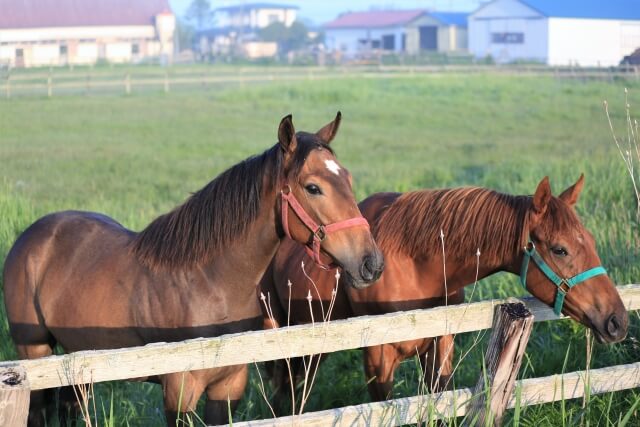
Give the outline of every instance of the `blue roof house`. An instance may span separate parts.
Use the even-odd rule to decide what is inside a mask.
[[[494,0],[484,4],[470,14],[468,21],[469,43],[469,51],[477,57],[491,56],[498,62],[504,63],[522,60],[530,60],[553,65],[608,66],[617,65],[622,59],[640,46],[640,2],[636,0]]]
[[[261,2],[251,3],[235,0],[235,4],[214,9],[214,27],[198,31],[195,38],[194,47],[200,58],[204,59],[214,56],[243,55],[249,58],[272,57],[277,54],[277,42],[261,42],[256,38],[259,30],[275,23],[281,23],[287,27],[291,26],[297,17],[298,7],[285,4]]]

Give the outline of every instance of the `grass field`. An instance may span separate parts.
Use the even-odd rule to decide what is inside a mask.
[[[19,233],[41,214],[70,208],[104,212],[132,229],[142,229],[152,218],[172,208],[229,166],[274,144],[279,118],[291,112],[297,129],[314,130],[333,118],[337,110],[343,111],[342,129],[333,145],[342,163],[352,171],[358,200],[375,191],[403,191],[427,187],[478,185],[516,194],[531,194],[542,177],[549,174],[555,194],[574,182],[583,171],[587,181],[578,209],[586,225],[594,234],[604,264],[617,284],[634,283],[640,278],[640,237],[631,182],[613,142],[602,104],[607,99],[619,134],[626,136],[624,87],[629,87],[631,108],[640,111],[640,84],[636,82],[589,82],[548,77],[438,74],[433,75],[264,84],[185,92],[43,98],[0,99],[0,263]],[[634,414],[640,390],[594,397],[584,411],[580,402],[565,402],[526,408],[509,415],[507,425],[616,425],[629,413],[634,426],[640,423]],[[535,325],[521,376],[532,377],[586,368],[584,328],[568,321]],[[147,384],[111,383],[98,386],[98,408],[106,408],[98,425],[163,425],[159,387]],[[333,355],[324,366],[306,409],[315,410],[369,401],[358,350]],[[595,345],[592,368],[640,360],[640,321],[634,312],[628,339],[610,347]],[[474,299],[522,295],[514,277],[499,274],[481,283]],[[234,420],[260,418],[271,416],[255,385],[256,375]],[[485,340],[464,359],[456,375],[456,386],[467,386],[476,382]],[[414,395],[419,384],[414,362],[406,362],[397,375],[395,396]],[[0,359],[15,359],[3,311],[0,323]],[[474,334],[457,337],[460,350],[471,345]]]

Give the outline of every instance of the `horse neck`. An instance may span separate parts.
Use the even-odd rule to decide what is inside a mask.
[[[451,282],[454,287],[463,287],[474,283],[497,272],[506,271],[517,275],[519,274],[523,256],[522,250],[518,250],[519,246],[516,242],[503,239],[493,243],[497,245],[504,245],[504,250],[497,250],[493,252],[500,255],[494,255],[483,257],[482,251],[473,253],[470,251],[464,255],[450,252],[455,251],[455,247],[448,251],[445,245],[445,253],[447,260],[447,280]],[[522,231],[514,229],[517,227],[517,221],[513,221],[514,230],[505,230],[505,235],[514,236],[520,236]],[[517,215],[514,207],[504,214]],[[491,216],[492,220],[498,216]]]
[[[232,279],[223,279],[229,282],[235,283],[236,287],[244,287],[248,290],[253,290],[258,283],[276,252],[280,243],[280,238],[277,233],[275,210],[276,200],[276,192],[270,191],[275,194],[264,194],[261,200],[260,213],[248,228],[246,233],[224,251],[214,258],[208,268],[216,277],[221,277],[220,273]]]

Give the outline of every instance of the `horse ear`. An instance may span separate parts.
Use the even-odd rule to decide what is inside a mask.
[[[335,119],[316,132],[316,134],[324,143],[329,144],[335,137],[339,128],[341,121],[341,113],[342,112],[338,111]]]
[[[278,133],[278,140],[281,147],[285,153],[292,153],[296,150],[297,146],[297,142],[295,129],[292,120],[292,116],[293,115],[289,114],[282,119],[279,126]]]
[[[572,207],[576,204],[578,200],[584,184],[584,174],[581,174],[577,182],[573,185],[565,190],[559,197],[559,198]]]
[[[547,209],[547,206],[552,196],[549,179],[546,175],[538,185],[538,186],[533,196],[532,212],[531,217],[531,227],[532,229],[540,223]]]

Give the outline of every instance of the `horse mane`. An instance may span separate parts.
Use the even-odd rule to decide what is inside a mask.
[[[259,214],[264,184],[268,192],[281,182],[284,172],[284,155],[280,145],[276,144],[262,154],[250,157],[226,170],[198,191],[192,194],[184,203],[168,213],[160,216],[153,221],[133,239],[131,250],[141,263],[155,270],[160,268],[177,269],[202,264],[209,261],[223,248],[228,246],[245,233]],[[304,133],[298,142],[289,173],[296,175],[311,150],[319,148],[331,149],[320,141],[309,138]]]
[[[431,256],[442,252],[441,231],[444,235],[444,246],[447,257],[460,260],[476,254],[479,249],[484,263],[499,263],[521,250],[529,239],[529,213],[532,207],[532,196],[510,195],[479,187],[464,187],[454,189],[424,190],[405,193],[397,198],[378,218],[373,225],[375,239],[383,250],[400,252],[412,257],[422,257]],[[574,211],[556,197],[552,196],[541,224],[544,233],[550,233],[579,225],[579,221]]]

